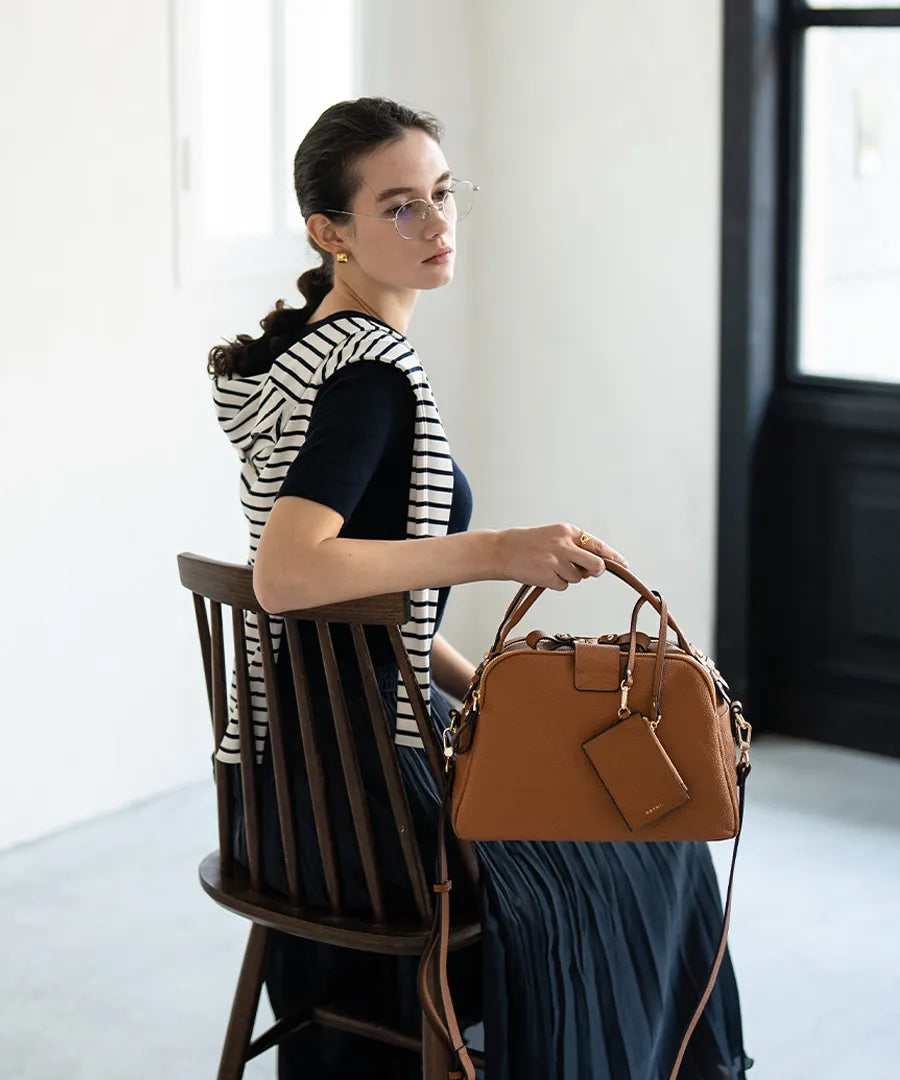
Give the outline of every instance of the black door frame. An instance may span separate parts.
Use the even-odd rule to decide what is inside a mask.
[[[778,144],[780,69],[779,0],[723,0],[723,14],[721,268],[717,585],[715,604],[715,658],[736,695],[753,707],[749,687],[752,584],[750,580],[752,481],[755,455],[776,376],[777,246],[779,157]]]
[[[900,11],[887,9],[811,10],[800,0],[723,0],[723,56],[722,205],[717,587],[715,605],[715,656],[736,694],[752,707],[753,597],[756,589],[770,586],[752,579],[754,479],[762,471],[760,458],[774,396],[778,414],[853,414],[851,423],[863,430],[900,430],[900,386],[818,378],[796,371],[795,323],[798,240],[798,125],[800,84],[800,33],[805,26],[900,26]]]

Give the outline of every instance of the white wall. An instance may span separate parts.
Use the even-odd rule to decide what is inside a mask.
[[[547,6],[534,0],[496,0],[475,6],[472,40],[476,47],[478,179],[484,187],[472,219],[474,328],[471,378],[477,419],[474,527],[532,526],[562,520],[586,528],[626,555],[632,572],[665,595],[686,635],[702,649],[712,648],[717,399],[721,5],[718,0],[665,5],[647,0]],[[559,593],[544,593],[523,626],[594,634],[625,630],[635,594],[610,574]],[[515,584],[465,585],[453,595],[458,605],[468,589],[479,598],[472,606],[473,659],[489,645]],[[646,608],[640,626],[654,626]]]
[[[246,533],[237,498],[236,457],[214,421],[204,367],[210,345],[239,331],[253,333],[276,297],[299,302],[292,277],[178,290],[172,284],[172,222],[167,3],[51,2],[38,8],[18,3],[3,50],[6,173],[0,223],[10,257],[0,271],[5,313],[0,392],[7,455],[0,493],[6,513],[0,548],[5,566],[0,671],[4,691],[0,764],[0,848],[208,774],[211,745],[190,597],[178,584],[175,555],[188,549],[239,562],[245,558]],[[370,4],[368,93],[385,93],[437,113],[448,127],[444,148],[454,168],[482,185],[480,204],[461,228],[456,280],[448,290],[421,297],[410,333],[428,368],[454,451],[473,484],[476,528],[570,520],[601,534],[630,557],[633,570],[664,592],[694,642],[708,644],[712,604],[715,449],[719,75],[719,3],[572,5],[564,20],[533,2],[414,3]],[[455,589],[443,630],[475,660],[485,648],[515,586],[481,582]],[[626,612],[627,588],[602,580],[541,600],[536,625],[604,633],[621,622],[593,614],[603,594],[616,592]]]
[[[448,0],[440,4],[415,0],[379,0],[378,4],[359,0],[364,19],[361,37],[365,44],[363,93],[386,96],[437,115],[446,128],[441,148],[450,166],[460,178],[471,178],[479,167],[475,154],[478,115],[468,17],[471,0]],[[465,238],[471,219],[458,227],[458,252],[454,279],[448,287],[420,294],[408,335],[424,361],[451,448],[465,471],[476,466],[472,454],[471,378],[472,344],[469,336],[475,253]],[[440,30],[436,32],[436,13]]]
[[[167,3],[125,5],[96,0],[87,4],[18,5],[18,31],[3,67],[7,162],[16,177],[0,207],[3,233],[13,254],[2,269],[4,439],[8,454],[2,482],[7,524],[0,539],[5,567],[2,661],[4,751],[0,759],[0,846],[23,840],[209,772],[209,733],[190,598],[178,585],[175,555],[184,547],[239,556],[242,523],[235,509],[236,483],[211,411],[205,352],[222,335],[249,325],[281,283],[267,282],[175,292],[172,280]]]

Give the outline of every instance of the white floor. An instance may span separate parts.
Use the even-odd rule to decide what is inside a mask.
[[[246,931],[245,922],[221,910],[202,893],[196,878],[196,863],[215,843],[212,785],[204,782],[0,855],[0,1076],[5,1080],[192,1080],[213,1077]],[[900,761],[781,737],[770,736],[756,741],[736,878],[730,944],[741,990],[746,1050],[756,1059],[752,1080],[898,1080],[900,1066]],[[247,1066],[247,1080],[275,1077],[272,1052]],[[720,876],[727,870],[732,842],[711,844]]]

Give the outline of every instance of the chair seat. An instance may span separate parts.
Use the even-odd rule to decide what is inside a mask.
[[[259,924],[304,938],[375,953],[397,955],[421,955],[430,933],[430,925],[407,921],[376,922],[373,917],[362,915],[335,916],[327,912],[293,905],[287,898],[272,892],[263,893],[252,889],[242,867],[234,877],[224,878],[221,872],[219,851],[215,851],[203,859],[199,867],[199,876],[203,889],[220,905]],[[481,938],[481,923],[468,912],[452,919],[449,941],[451,951],[470,945]]]

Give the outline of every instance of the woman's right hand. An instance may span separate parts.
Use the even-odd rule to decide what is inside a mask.
[[[510,580],[560,591],[588,576],[599,576],[605,569],[605,558],[627,567],[628,563],[625,557],[596,537],[591,536],[584,547],[578,543],[583,530],[565,522],[532,528],[510,528],[497,532],[497,563],[499,580]]]

